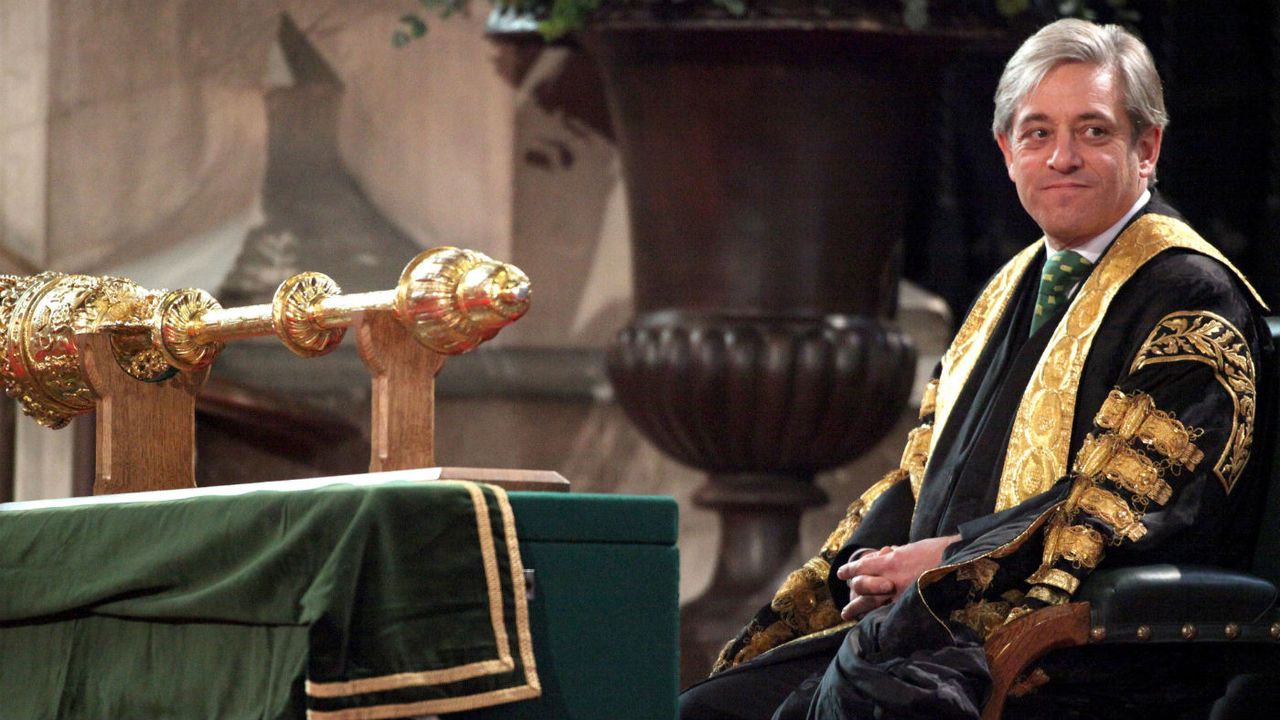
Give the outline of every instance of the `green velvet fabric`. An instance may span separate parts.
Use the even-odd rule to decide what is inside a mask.
[[[264,719],[309,717],[321,720],[422,715],[533,697],[537,692],[519,562],[503,492],[469,483],[396,481],[393,477],[292,482],[0,506],[0,717],[28,720],[82,718]]]
[[[677,506],[672,498],[666,497],[579,493],[511,492],[509,496],[516,513],[518,533],[522,542],[541,541],[586,543],[613,543],[675,545],[677,538]]]
[[[441,720],[671,720],[677,716],[679,608],[679,560],[676,546],[677,504],[670,497],[511,492],[510,499],[515,513],[525,567],[534,571],[534,593],[529,602],[534,645],[543,692],[537,699],[446,716]]]

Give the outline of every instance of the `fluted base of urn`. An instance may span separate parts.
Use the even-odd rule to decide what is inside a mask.
[[[876,318],[847,315],[812,317],[740,317],[667,311],[640,315],[616,337],[607,366],[617,399],[632,421],[661,449],[682,462],[709,472],[712,478],[695,494],[695,502],[721,514],[721,544],[710,590],[687,607],[682,616],[682,680],[686,683],[704,677],[721,648],[771,595],[794,559],[807,556],[817,548],[796,550],[800,517],[805,509],[826,503],[825,494],[811,483],[815,473],[847,463],[879,441],[904,408],[914,375],[915,349],[905,335]]]
[[[694,495],[695,504],[717,511],[720,517],[720,550],[712,581],[704,593],[681,610],[681,687],[706,677],[722,646],[731,639],[761,605],[771,600],[779,580],[779,573],[790,567],[789,561],[795,560],[800,518],[806,509],[824,504],[828,498],[824,492],[811,483],[812,478],[781,475],[742,474],[738,475],[713,475]]]
[[[747,473],[806,477],[847,462],[877,443],[905,405],[914,375],[915,349],[908,336],[878,318],[850,315],[807,317],[745,317],[666,311],[642,314],[619,333],[609,353],[608,372],[619,404],[646,436],[668,454],[689,465],[714,473]]]

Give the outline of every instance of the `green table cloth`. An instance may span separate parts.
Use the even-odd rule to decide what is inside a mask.
[[[522,568],[510,506],[503,490],[464,481],[414,482],[384,474],[0,505],[0,719],[89,718],[274,719],[359,720],[430,715],[536,697],[540,690],[534,662]]]

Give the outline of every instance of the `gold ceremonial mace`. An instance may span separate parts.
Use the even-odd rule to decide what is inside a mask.
[[[6,390],[38,423],[60,428],[72,417],[97,408],[97,472],[95,494],[167,487],[191,487],[194,483],[194,395],[207,375],[208,367],[230,340],[274,334],[296,354],[306,357],[324,355],[339,344],[347,328],[355,325],[359,352],[374,379],[370,471],[434,466],[434,379],[447,356],[472,349],[524,314],[530,302],[529,280],[519,269],[471,251],[445,247],[426,251],[409,262],[394,290],[343,295],[335,281],[319,273],[302,273],[281,283],[271,304],[224,309],[204,290],[148,291],[125,279],[43,273],[28,278],[0,277],[0,332],[3,338],[0,372]]]
[[[271,304],[224,309],[204,290],[188,289],[172,291],[159,298],[152,321],[144,325],[120,323],[112,329],[150,332],[152,344],[172,367],[193,371],[208,365],[228,340],[274,334],[296,355],[311,357],[326,354],[336,346],[357,315],[364,313],[389,313],[423,346],[439,354],[458,354],[474,348],[523,315],[529,304],[529,280],[519,269],[465,249],[439,248],[420,254],[406,266],[394,290],[342,295],[339,286],[326,275],[309,271],[288,279],[279,286]]]

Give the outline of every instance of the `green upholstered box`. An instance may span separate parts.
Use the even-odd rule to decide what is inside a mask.
[[[442,718],[474,720],[673,720],[678,690],[678,593],[677,506],[672,498],[590,494],[510,492],[525,568],[534,570],[533,597],[529,605],[536,663],[544,694],[539,698]]]

